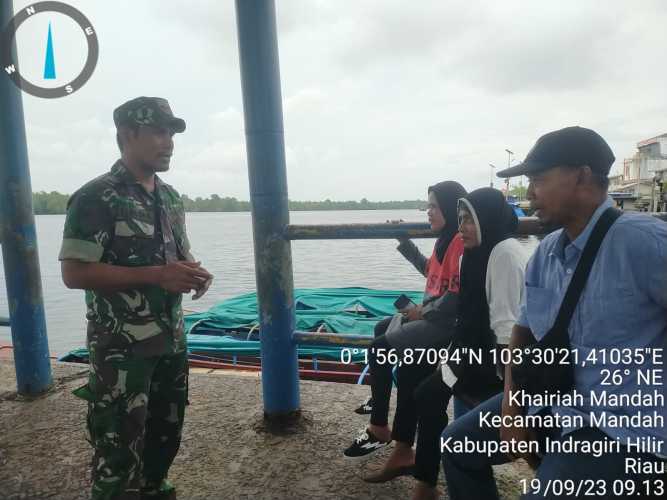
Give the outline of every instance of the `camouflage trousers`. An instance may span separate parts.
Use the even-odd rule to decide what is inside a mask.
[[[123,355],[105,350],[101,352],[90,345],[90,370],[88,384],[74,391],[75,395],[88,401],[87,424],[90,442],[94,449],[92,468],[92,500],[159,498],[165,491],[167,473],[179,449],[187,395],[188,364],[186,351],[158,357],[139,358]]]

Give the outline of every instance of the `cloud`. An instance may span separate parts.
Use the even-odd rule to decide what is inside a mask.
[[[457,179],[469,189],[489,184],[490,163],[506,166],[508,147],[521,160],[540,134],[575,123],[597,129],[609,142],[619,161],[632,155],[639,140],[666,132],[664,121],[667,105],[664,99],[666,2],[631,3],[615,0],[603,2],[573,0],[530,2],[515,0],[475,2],[427,0],[408,5],[400,0],[281,0],[276,3],[289,194],[292,199],[424,199],[427,186],[443,179]],[[116,105],[138,95],[158,95],[168,98],[175,113],[187,120],[188,130],[177,137],[173,169],[163,177],[180,191],[195,197],[217,194],[248,199],[248,178],[234,2],[199,0],[186,3],[147,1],[88,2],[69,0],[90,18],[100,38],[100,60],[94,75],[84,88],[65,99],[48,101],[23,95],[34,189],[70,191],[109,168],[118,156],[111,114]],[[26,31],[24,50],[43,51],[43,35],[31,39]],[[67,37],[59,43],[57,57],[67,57]],[[15,0],[15,10],[28,5],[26,0]]]

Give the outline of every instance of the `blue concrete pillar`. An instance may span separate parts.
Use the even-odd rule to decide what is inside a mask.
[[[289,220],[281,93],[274,0],[236,0],[236,9],[245,123],[246,144],[253,226],[255,263],[261,334],[262,380],[265,417],[298,416],[299,404],[298,365],[296,346],[292,338],[295,325],[292,264],[290,242],[283,236]]]
[[[32,196],[21,91],[0,67],[0,188],[2,192],[0,199],[0,223],[1,241],[8,299],[18,392],[25,395],[36,395],[48,389],[52,382],[41,282],[35,226],[32,203]],[[4,29],[13,16],[12,0],[2,0],[0,4],[0,29]],[[17,50],[14,44],[11,51]]]

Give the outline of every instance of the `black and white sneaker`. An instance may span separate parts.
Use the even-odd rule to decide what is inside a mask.
[[[364,429],[355,440],[352,445],[345,450],[344,454],[346,458],[360,458],[368,455],[388,445],[389,442],[382,441],[376,438],[368,429]]]
[[[373,401],[372,397],[369,397],[365,402],[354,410],[355,413],[362,415],[367,415],[372,413],[373,405]]]

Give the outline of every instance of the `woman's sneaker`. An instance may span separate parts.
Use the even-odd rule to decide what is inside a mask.
[[[388,445],[389,442],[382,441],[373,435],[370,430],[364,429],[356,439],[351,446],[347,448],[344,452],[345,457],[350,458],[360,458],[368,455]]]
[[[367,415],[372,413],[373,405],[373,401],[372,397],[369,397],[365,402],[354,410],[355,413],[362,415]]]

